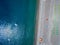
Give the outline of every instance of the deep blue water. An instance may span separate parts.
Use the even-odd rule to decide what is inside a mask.
[[[35,1],[37,0],[33,1],[35,0],[0,0],[0,45],[33,45],[33,41],[34,31],[34,27],[35,23],[34,25],[35,21],[34,23],[35,17],[35,13],[34,15],[35,11],[35,5],[36,7],[35,3],[36,5]]]

